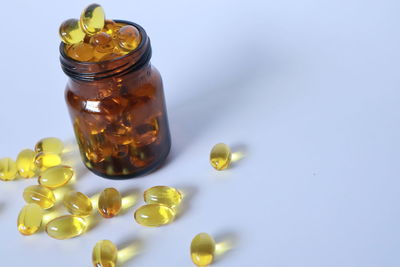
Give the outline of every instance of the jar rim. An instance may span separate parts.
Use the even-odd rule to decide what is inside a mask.
[[[65,43],[61,42],[59,47],[60,55],[60,61],[64,72],[69,76],[78,80],[91,81],[105,78],[119,74],[127,69],[134,70],[139,68],[149,61],[151,57],[151,48],[150,41],[143,27],[133,22],[115,19],[114,22],[133,26],[137,28],[141,36],[141,40],[138,47],[126,54],[119,57],[108,60],[96,62],[82,61],[75,60],[67,55],[65,51]],[[101,66],[112,65],[117,64],[110,70],[101,70]],[[131,57],[133,61],[136,55],[137,60],[132,65],[132,61],[126,60]],[[97,69],[102,71],[93,71]],[[122,64],[118,65],[119,61]],[[82,69],[79,72],[78,69]],[[113,72],[117,71],[117,73]],[[128,62],[121,62],[126,61]]]

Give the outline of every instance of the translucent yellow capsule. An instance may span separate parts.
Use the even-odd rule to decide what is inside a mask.
[[[63,143],[60,139],[52,137],[48,137],[50,138],[45,138],[40,140],[35,146],[35,151],[38,153],[42,152],[47,153],[61,154],[64,148],[64,144]]]
[[[17,167],[15,161],[10,158],[4,158],[0,159],[0,180],[7,181],[14,180],[16,177],[17,171]]]
[[[38,205],[42,208],[44,209],[48,209],[54,206],[56,200],[55,197],[54,193],[49,189],[43,186],[39,185],[33,185],[25,188],[23,195],[24,200],[28,203],[34,203]]]
[[[175,215],[175,211],[172,209],[162,204],[147,204],[137,209],[134,215],[136,222],[144,226],[152,227],[156,227],[164,225],[171,223],[174,219]]]
[[[94,56],[94,48],[91,44],[85,43],[77,43],[79,44],[75,44],[69,47],[68,48],[66,52],[69,57],[78,61],[85,62],[87,62],[91,60]]]
[[[68,19],[61,24],[59,30],[59,34],[60,36],[62,41],[67,44],[75,44],[80,42],[84,40],[85,34],[80,25],[80,24],[79,20],[75,19]]]
[[[43,216],[43,210],[39,205],[32,203],[24,206],[21,210],[19,214],[17,224],[19,232],[24,235],[31,235],[37,232],[39,229],[41,225]]]
[[[17,157],[16,164],[18,171],[19,175],[25,178],[30,178],[35,176],[36,174],[37,169],[35,163],[35,157],[36,153],[33,150],[29,149],[25,149],[20,152]]]
[[[69,215],[63,215],[65,216],[58,217],[50,221],[46,226],[46,231],[48,235],[56,239],[67,239],[75,237],[80,235],[84,233],[87,228],[87,222],[82,218],[77,216]]]
[[[123,50],[127,51],[131,51],[137,48],[139,45],[141,41],[141,36],[137,28],[131,25],[125,25],[119,29],[117,36],[119,44],[119,45]]]
[[[115,267],[118,255],[118,251],[117,248],[111,241],[107,240],[102,240],[98,242],[97,242],[93,249],[92,256],[92,258],[93,266],[98,267]]]
[[[72,177],[74,173],[73,169],[69,166],[59,165],[60,166],[55,166],[47,169],[41,173],[38,180],[39,184],[49,188],[55,188],[60,187],[66,184]]]
[[[46,169],[51,167],[60,165],[62,161],[60,156],[59,154],[51,153],[39,152],[41,153],[36,154],[35,159],[35,163],[36,167],[42,171]]]
[[[80,20],[81,27],[85,33],[89,35],[93,35],[102,30],[104,26],[105,22],[105,14],[103,9],[100,5],[96,4],[92,4],[90,5],[84,9],[81,15]]]
[[[120,27],[117,23],[111,20],[105,20],[105,24],[103,30],[103,32],[107,33],[109,35],[113,38],[115,38],[117,34]]]
[[[191,252],[191,258],[194,264],[198,266],[207,266],[211,264],[214,258],[215,248],[215,242],[213,238],[209,235],[206,233],[201,233],[197,235],[196,235],[192,241],[190,250]]]
[[[69,212],[74,215],[81,216],[86,216],[90,215],[93,209],[93,207],[90,198],[84,194],[80,192],[71,191],[64,195],[64,199],[63,201],[64,205]]]
[[[214,146],[211,151],[210,156],[210,162],[213,167],[217,170],[223,170],[229,167],[229,166],[231,162],[231,158],[232,156],[230,148],[226,144],[220,143]]]
[[[119,213],[121,208],[122,202],[121,196],[119,192],[119,191],[114,188],[107,188],[102,191],[102,192],[99,197],[98,202],[98,209],[101,215],[106,218],[110,218],[113,217]]]
[[[147,189],[144,193],[144,201],[148,204],[163,204],[167,206],[172,208],[177,206],[181,203],[182,199],[182,194],[176,189],[172,187],[166,186],[154,186],[154,187]]]

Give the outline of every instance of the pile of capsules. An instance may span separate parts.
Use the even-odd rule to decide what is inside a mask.
[[[27,186],[23,193],[23,198],[27,203],[20,211],[17,222],[19,232],[24,235],[32,235],[40,230],[46,210],[51,209],[56,204],[57,200],[53,191],[54,190],[67,184],[75,174],[70,166],[62,165],[62,155],[64,148],[63,142],[57,138],[51,138],[41,139],[35,146],[35,150],[25,149],[18,154],[16,161],[9,158],[0,159],[0,180],[9,181],[19,178],[29,178],[38,176],[38,185]],[[142,226],[157,227],[173,222],[183,198],[183,194],[175,188],[167,186],[154,186],[144,191],[144,200],[146,204],[138,208],[134,214],[135,221]],[[65,209],[71,214],[53,218],[45,225],[45,230],[49,236],[58,239],[67,239],[81,235],[89,228],[89,222],[85,218],[94,214],[92,200],[82,192],[70,191],[65,193],[62,200]],[[200,233],[194,237],[191,246],[191,259],[198,266],[207,266],[213,262],[215,250],[215,241],[211,236],[205,233]],[[97,205],[99,213],[105,218],[112,218],[120,213],[122,205],[122,198],[120,192],[114,188],[106,188],[100,194]],[[109,240],[101,240],[93,247],[92,260],[94,266],[115,266],[118,254],[118,248]],[[210,163],[217,170],[224,170],[230,166],[232,154],[230,148],[221,142],[212,148],[210,156]]]
[[[141,41],[141,36],[137,28],[133,26],[115,22],[111,20],[106,20],[103,8],[97,4],[92,4],[84,9],[79,19],[69,19],[63,22],[59,29],[59,34],[62,40],[65,44],[65,53],[71,58],[78,61],[87,62],[97,62],[111,60],[123,56],[136,49],[139,45]]]

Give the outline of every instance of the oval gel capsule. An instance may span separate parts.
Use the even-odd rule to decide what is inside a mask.
[[[93,207],[90,198],[84,194],[80,192],[71,191],[66,194],[65,194],[63,202],[66,208],[71,214],[79,216],[88,216],[92,213]]]
[[[59,154],[51,153],[39,152],[41,153],[36,154],[35,159],[35,163],[36,167],[42,171],[51,167],[57,166],[61,164],[61,158]]]
[[[214,146],[211,151],[210,156],[210,162],[213,167],[217,170],[223,170],[229,167],[231,160],[232,156],[231,155],[231,149],[226,144],[220,143]]]
[[[43,214],[43,210],[39,205],[35,204],[31,203],[33,204],[28,204],[23,207],[20,212],[18,218],[17,224],[19,232],[24,235],[31,235],[37,232],[40,228],[42,222]]]
[[[119,213],[122,205],[122,199],[120,194],[119,191],[114,188],[107,188],[102,191],[102,192],[99,197],[98,202],[98,209],[101,215],[106,218],[110,218],[113,217]]]
[[[35,163],[35,155],[36,155],[34,151],[30,149],[25,149],[20,152],[17,157],[16,164],[18,171],[19,175],[25,178],[30,178],[35,176],[36,174],[37,169]]]
[[[174,219],[175,215],[175,211],[172,209],[162,204],[147,204],[137,209],[134,215],[136,222],[144,226],[152,227],[156,227],[164,225],[171,223]]]
[[[3,158],[1,159],[0,160],[0,180],[6,181],[10,181],[15,179],[18,171],[17,172],[17,167],[15,161],[10,158]]]
[[[92,4],[88,6],[83,10],[83,11],[80,18],[80,23],[81,27],[85,33],[89,35],[93,35],[102,30],[104,26],[105,22],[105,14],[103,9],[100,5],[96,4]]]
[[[35,151],[38,153],[42,152],[45,153],[49,153],[60,154],[63,152],[64,146],[63,142],[59,139],[54,137],[50,137],[48,138],[44,138],[39,141],[35,146]]]
[[[144,201],[148,204],[163,204],[167,206],[172,208],[177,206],[181,203],[182,199],[182,194],[176,189],[172,187],[166,186],[154,186],[154,187],[147,189],[144,193]]]
[[[47,169],[41,173],[38,180],[39,184],[49,188],[55,188],[60,187],[64,185],[69,182],[69,181],[73,176],[74,172],[72,168],[68,166],[60,165],[59,166],[55,166]]]
[[[54,206],[56,200],[55,197],[54,193],[49,189],[43,186],[39,185],[31,185],[33,186],[29,186],[24,190],[23,195],[24,200],[28,203],[33,203],[38,204],[41,208],[46,209],[48,209]]]
[[[111,241],[107,240],[102,240],[98,242],[97,242],[93,249],[92,256],[92,258],[93,266],[100,267],[115,267],[118,255],[118,251],[117,248]]]
[[[50,221],[46,226],[46,231],[48,235],[56,239],[67,239],[75,237],[80,235],[84,233],[87,227],[86,221],[82,218],[77,216],[69,215],[58,217]]]
[[[190,250],[191,254],[191,258],[194,264],[198,266],[207,266],[211,264],[213,262],[215,250],[215,242],[213,238],[209,235],[205,233],[201,233],[197,235],[196,235],[192,241]]]

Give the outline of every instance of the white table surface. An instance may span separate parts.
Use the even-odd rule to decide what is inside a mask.
[[[101,1],[109,17],[136,21],[147,30],[153,45],[153,63],[163,75],[173,142],[172,152],[164,168],[143,178],[121,181],[105,180],[85,171],[81,164],[77,164],[78,174],[75,189],[91,195],[113,185],[123,192],[141,191],[155,185],[168,185],[190,190],[191,194],[186,200],[188,208],[173,224],[156,229],[140,227],[133,219],[133,211],[142,204],[142,200],[116,218],[101,221],[82,237],[61,241],[50,238],[43,231],[27,238],[18,233],[16,223],[18,212],[24,204],[22,193],[25,187],[36,183],[35,179],[0,183],[0,250],[1,266],[49,266],[54,267],[91,266],[91,249],[98,240],[111,239],[120,249],[141,244],[139,253],[118,266],[192,266],[189,255],[190,240],[199,232],[207,232],[216,237],[218,242],[233,240],[233,248],[221,256],[213,266],[226,267],[241,266],[351,267],[400,266],[400,175],[400,111],[400,37],[399,1],[341,1],[310,0],[256,1],[209,0],[197,1],[115,1]],[[0,157],[15,157],[21,149],[30,148],[42,137],[55,136],[70,142],[74,137],[63,96],[66,77],[59,67],[57,26],[65,19],[78,16],[88,1],[27,1],[15,0],[2,3],[0,55],[1,90],[0,103]],[[217,141],[245,149],[246,156],[230,170],[217,172],[211,168],[208,159],[210,149]]]

